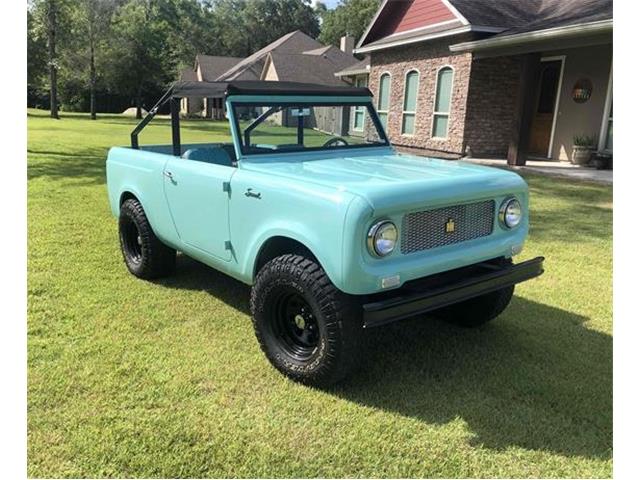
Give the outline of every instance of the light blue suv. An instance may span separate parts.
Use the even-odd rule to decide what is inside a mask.
[[[251,311],[257,339],[270,362],[280,371],[298,381],[321,387],[343,378],[358,361],[363,329],[428,312],[464,326],[479,326],[500,314],[509,304],[516,284],[542,274],[542,257],[514,265],[511,258],[521,251],[528,229],[528,192],[526,183],[515,173],[471,164],[398,154],[390,145],[368,89],[274,82],[231,82],[176,82],[132,133],[130,147],[111,148],[107,161],[108,192],[112,211],[119,220],[120,241],[125,262],[131,273],[145,280],[167,275],[175,268],[176,250],[252,286]],[[179,101],[188,98],[224,98],[233,143],[182,144],[180,134]],[[164,104],[171,104],[172,145],[138,146],[138,134]]]

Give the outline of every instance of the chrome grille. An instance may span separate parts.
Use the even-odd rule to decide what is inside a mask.
[[[402,218],[401,253],[406,254],[457,243],[490,235],[493,229],[495,214],[495,204],[493,200],[489,200],[470,204],[457,205],[407,214]],[[447,224],[449,224],[449,229],[454,231],[447,231]],[[450,226],[453,221],[453,228]]]

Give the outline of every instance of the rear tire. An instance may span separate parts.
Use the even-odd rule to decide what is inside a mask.
[[[251,292],[251,309],[255,334],[264,353],[274,367],[287,376],[298,382],[318,387],[325,387],[345,378],[356,364],[362,333],[361,316],[356,303],[334,286],[321,266],[315,261],[299,255],[287,254],[271,260],[259,272]]]
[[[119,218],[119,233],[121,249],[125,263],[129,271],[137,277],[144,279],[152,279],[167,275],[175,269],[176,251],[166,246],[157,238],[152,229],[140,202],[136,199],[126,199],[121,206]]]

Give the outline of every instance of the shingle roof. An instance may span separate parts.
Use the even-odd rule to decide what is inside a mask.
[[[226,71],[221,72],[217,78],[218,81],[227,80],[255,80],[259,79],[263,69],[266,57],[270,52],[289,53],[300,53],[317,49],[324,48],[322,44],[300,31],[296,30],[279,38],[275,41],[246,58],[229,67]]]
[[[200,66],[202,76],[204,81],[213,81],[221,74],[242,60],[242,58],[237,57],[215,56],[199,54],[196,57],[196,64]]]
[[[482,26],[500,27],[506,29],[501,35],[507,34],[507,31],[517,33],[592,22],[602,20],[611,19],[613,15],[613,0],[450,0],[451,4],[473,25]]]
[[[333,63],[325,59],[321,61],[314,55],[273,52],[268,56],[276,72],[279,81],[321,84],[326,85],[346,85],[346,83],[334,75],[335,71],[341,69]]]
[[[193,68],[187,68],[183,70],[182,70],[179,77],[179,81],[197,81],[197,74]]]
[[[339,71],[335,72],[334,76],[345,76],[358,74],[370,71],[370,56],[367,55],[363,60],[358,61]]]
[[[452,6],[474,27],[489,27],[487,30],[501,36],[559,27],[583,24],[603,20],[610,20],[613,16],[613,0],[449,0]],[[381,48],[387,45],[421,40],[422,36],[432,33],[442,35],[445,31],[463,27],[463,22],[452,22],[445,25],[436,24],[431,27],[419,28],[414,30],[380,38],[376,38],[372,41],[367,40],[358,48],[376,46]],[[387,0],[386,8],[381,10],[373,22],[383,22],[390,17],[393,8],[401,8],[398,2]]]

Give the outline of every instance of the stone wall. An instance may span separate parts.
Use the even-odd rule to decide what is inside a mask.
[[[472,60],[471,53],[461,53],[455,54],[449,51],[449,44],[467,40],[462,36],[453,39],[449,37],[442,40],[408,45],[372,53],[369,86],[377,99],[380,76],[386,72],[391,73],[391,96],[387,132],[392,143],[399,146],[419,148],[458,154],[462,154],[464,150],[464,139],[467,96]],[[446,65],[454,69],[448,135],[446,139],[435,139],[431,137],[436,78],[438,70]],[[414,135],[401,135],[401,128],[405,75],[412,69],[419,71],[419,80]]]
[[[476,157],[506,157],[512,129],[514,124],[521,63],[520,57],[512,56],[480,59],[473,59],[471,67],[471,74],[467,99],[465,134],[464,137],[466,146],[471,150],[471,154]],[[530,93],[535,96],[535,91]]]

